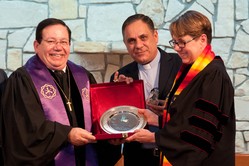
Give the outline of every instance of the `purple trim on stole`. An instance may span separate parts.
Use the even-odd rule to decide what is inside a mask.
[[[90,103],[90,98],[89,94],[90,86],[89,80],[85,70],[83,67],[79,67],[81,68],[81,72],[78,68],[80,68],[71,62],[69,60],[67,64],[73,74],[74,79],[77,80],[76,82],[79,92],[81,92],[81,97],[83,105],[84,111],[84,115],[85,129],[90,132],[91,132],[92,124],[91,110]],[[93,144],[87,144],[85,145],[86,149],[86,166],[97,166],[97,157],[92,145]]]
[[[35,56],[31,57],[25,65],[26,68],[31,77],[34,84],[39,95],[46,118],[52,121],[56,121],[62,124],[70,126],[67,114],[62,100],[59,92],[56,86],[50,73],[46,67],[36,54]],[[55,158],[55,162],[57,166],[62,166],[60,165],[67,166],[65,165],[71,166],[75,165],[74,149],[73,145],[69,144],[68,146],[64,148],[59,152]],[[78,67],[70,61],[68,64],[71,71],[78,87],[79,91],[82,92],[82,90],[85,86],[89,90],[89,81],[83,67]],[[86,166],[93,166],[98,165],[94,162],[96,162],[95,154],[90,144],[86,146]],[[91,114],[90,110],[85,102],[82,96],[82,101],[84,109],[84,119],[91,119]],[[91,121],[85,121],[86,129],[90,132]],[[88,101],[88,103],[90,109],[90,104]],[[90,153],[88,153],[88,148],[89,150]],[[88,157],[91,153],[92,155]]]

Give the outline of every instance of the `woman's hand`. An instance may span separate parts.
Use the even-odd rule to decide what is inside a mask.
[[[132,135],[124,140],[128,141],[126,142],[137,141],[141,143],[154,143],[155,141],[155,133],[148,131],[150,130],[144,129],[137,129],[139,130],[135,130],[133,135]]]

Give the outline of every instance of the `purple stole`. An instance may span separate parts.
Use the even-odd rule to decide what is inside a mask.
[[[47,68],[37,55],[31,57],[25,65],[26,69],[30,75],[40,98],[44,112],[46,118],[51,121],[55,121],[64,125],[70,126],[66,110],[59,92],[53,78]],[[89,80],[84,68],[77,65],[69,61],[67,64],[71,72],[76,83],[79,91],[80,92],[84,110],[84,116],[85,128],[87,131],[91,131],[92,122],[91,121],[91,115],[90,104],[89,91],[90,87]],[[75,163],[74,146],[70,143],[65,147],[58,153],[54,159],[56,166],[64,166],[69,165],[67,166],[72,166],[76,165]],[[86,149],[86,163],[85,161],[86,166],[97,166],[97,160],[93,148],[91,144],[85,145]]]

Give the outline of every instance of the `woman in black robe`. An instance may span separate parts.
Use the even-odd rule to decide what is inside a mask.
[[[211,166],[209,165],[217,166],[223,165],[228,166],[234,166],[235,160],[235,121],[234,98],[234,89],[221,57],[215,55],[212,50],[211,46],[212,34],[211,24],[207,17],[200,13],[195,11],[188,11],[170,24],[170,30],[172,38],[169,43],[180,56],[183,63],[175,79],[175,82],[167,99],[164,110],[158,110],[157,114],[161,115],[163,120],[161,125],[162,129],[154,133],[144,129],[137,130],[134,135],[127,138],[126,141],[155,142],[161,150],[161,166]],[[145,115],[149,123],[156,122],[152,119],[157,115],[149,113],[147,110],[138,110]]]

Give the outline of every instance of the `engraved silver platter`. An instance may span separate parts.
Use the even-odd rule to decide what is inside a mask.
[[[118,107],[114,107],[108,110],[104,113],[103,114],[100,119],[100,125],[103,130],[107,133],[110,134],[114,134],[125,133],[134,132],[134,130],[144,128],[147,122],[145,119],[145,117],[137,112],[138,108],[131,106],[116,106]]]

